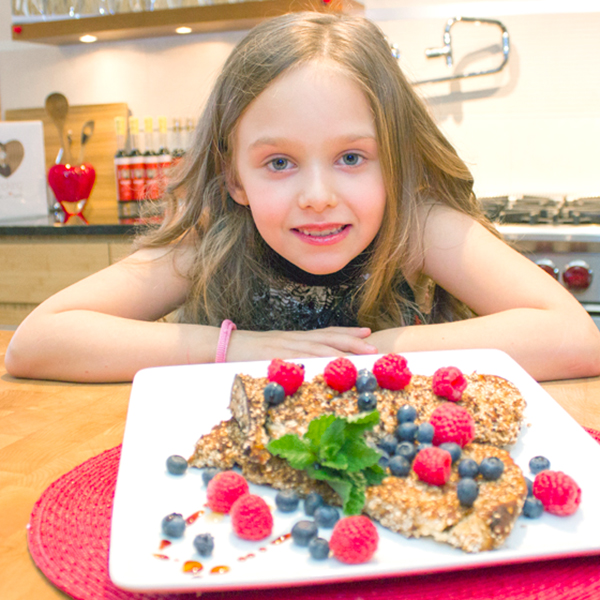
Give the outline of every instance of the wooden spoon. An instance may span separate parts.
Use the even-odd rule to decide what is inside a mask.
[[[53,121],[58,131],[60,144],[65,154],[66,162],[71,163],[71,157],[70,152],[65,143],[64,129],[69,108],[68,102],[65,96],[60,93],[53,93],[48,95],[45,101],[45,107],[46,111]]]

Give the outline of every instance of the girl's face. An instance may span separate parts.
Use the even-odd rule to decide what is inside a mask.
[[[384,183],[379,160],[374,118],[366,97],[356,83],[332,64],[325,62],[312,62],[285,73],[252,102],[239,121],[234,142],[234,164],[236,176],[230,173],[229,192],[236,202],[249,207],[258,230],[267,244],[286,259],[305,271],[315,274],[326,274],[338,271],[370,245],[381,226],[385,203]]]

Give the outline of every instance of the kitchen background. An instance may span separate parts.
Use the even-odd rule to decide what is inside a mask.
[[[443,58],[425,59],[425,48],[442,46],[442,35],[447,18],[458,16],[497,18],[508,28],[511,46],[508,66],[497,74],[450,82],[421,85],[418,91],[428,102],[438,122],[473,170],[479,195],[514,193],[600,195],[600,3],[594,1],[514,0],[460,2],[389,0],[366,0],[366,15],[376,21],[401,52],[400,64],[413,81],[443,76],[451,73]],[[241,31],[199,34],[115,42],[59,46],[11,41],[11,0],[0,0],[0,110],[42,107],[47,94],[58,90],[66,95],[71,105],[126,102],[133,115],[140,117],[197,118],[213,79],[234,44],[245,34]],[[488,68],[500,63],[500,29],[459,24],[452,29],[455,47],[455,65],[460,69]]]

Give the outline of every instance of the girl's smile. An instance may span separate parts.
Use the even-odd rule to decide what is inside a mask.
[[[314,61],[286,72],[252,102],[239,121],[234,144],[234,165],[229,177],[230,194],[238,204],[249,206],[258,231],[271,248],[300,268],[315,275],[337,272],[370,245],[379,230],[385,206],[385,190],[378,154],[375,123],[369,103],[359,86],[337,66],[326,61]]]
[[[338,243],[350,233],[350,225],[314,224],[293,229],[292,231],[306,243],[317,245],[330,245]]]

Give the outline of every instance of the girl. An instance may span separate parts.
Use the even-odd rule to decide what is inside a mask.
[[[507,352],[539,380],[600,374],[600,333],[580,304],[545,272],[504,244],[485,220],[473,193],[471,174],[433,122],[401,72],[379,28],[362,18],[307,13],[288,15],[265,22],[250,32],[229,57],[210,97],[179,177],[172,183],[162,226],[139,240],[139,249],[126,259],[62,291],[39,306],[17,329],[5,358],[8,371],[15,376],[86,381],[129,381],[140,368],[161,365],[338,355],[463,348],[497,348]],[[161,319],[177,309],[176,319]]]

